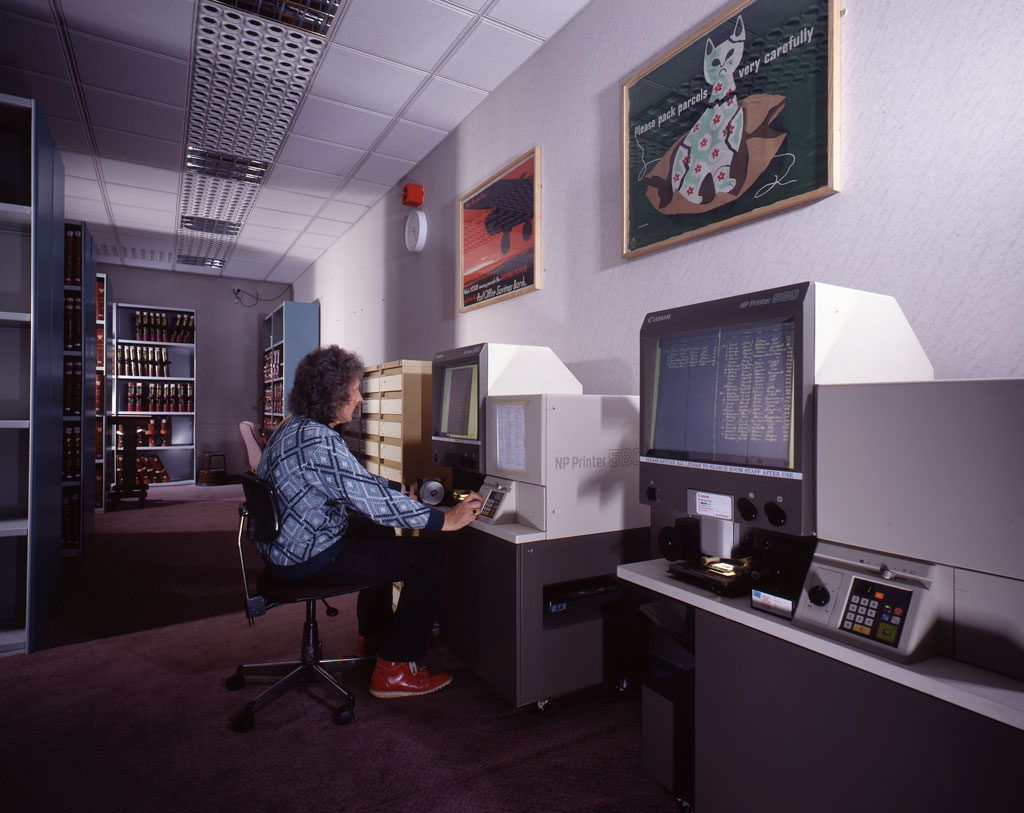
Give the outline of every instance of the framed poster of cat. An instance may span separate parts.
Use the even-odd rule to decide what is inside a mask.
[[[704,28],[653,61],[622,85],[623,193],[623,257],[629,258],[701,237],[831,195],[838,190],[838,13],[832,0],[746,0],[729,9]]]

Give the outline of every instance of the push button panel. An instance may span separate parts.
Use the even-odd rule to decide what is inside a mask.
[[[839,626],[844,631],[870,639],[892,647],[898,647],[901,634],[907,619],[913,592],[888,584],[853,577],[849,594]]]
[[[492,490],[486,498],[480,512],[480,516],[490,519],[494,518],[499,508],[506,493]]]

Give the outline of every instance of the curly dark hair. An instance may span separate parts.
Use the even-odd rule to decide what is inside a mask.
[[[292,413],[309,417],[326,425],[332,425],[341,403],[352,384],[361,380],[364,367],[361,357],[336,345],[317,348],[307,354],[297,365],[292,389],[289,395],[289,408]]]

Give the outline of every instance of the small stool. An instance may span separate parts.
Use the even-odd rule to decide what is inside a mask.
[[[226,467],[225,454],[222,452],[203,452],[203,465],[197,476],[197,485],[220,485],[225,482],[226,474]],[[215,461],[219,461],[219,466],[214,465]]]

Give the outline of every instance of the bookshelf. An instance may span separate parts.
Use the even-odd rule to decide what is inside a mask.
[[[113,303],[110,310],[113,348],[106,377],[109,384],[111,439],[107,471],[110,487],[121,481],[126,432],[135,432],[138,475],[149,487],[167,484],[190,484],[195,482],[196,314],[195,309],[122,303]]]
[[[60,537],[62,401],[63,211],[64,187],[62,163],[37,102],[0,93],[0,204],[0,378],[4,383],[0,393],[0,655],[33,651],[56,597],[61,554]]]
[[[95,413],[93,471],[94,480],[95,510],[99,514],[105,510],[106,458],[105,450],[109,442],[109,436],[107,420],[107,325],[107,298],[108,294],[107,275],[103,273],[96,273],[96,299],[95,318],[96,340],[95,379]]]
[[[94,473],[95,446],[96,380],[93,374],[97,359],[95,261],[93,239],[83,223],[64,223],[63,321],[63,389],[62,408],[61,549],[63,555],[82,555],[92,534],[96,491]]]
[[[315,303],[288,302],[283,303],[263,320],[261,328],[261,345],[264,356],[263,372],[264,390],[263,413],[263,431],[267,436],[287,413],[287,397],[291,389],[297,364],[305,355],[319,346],[319,305]]]

